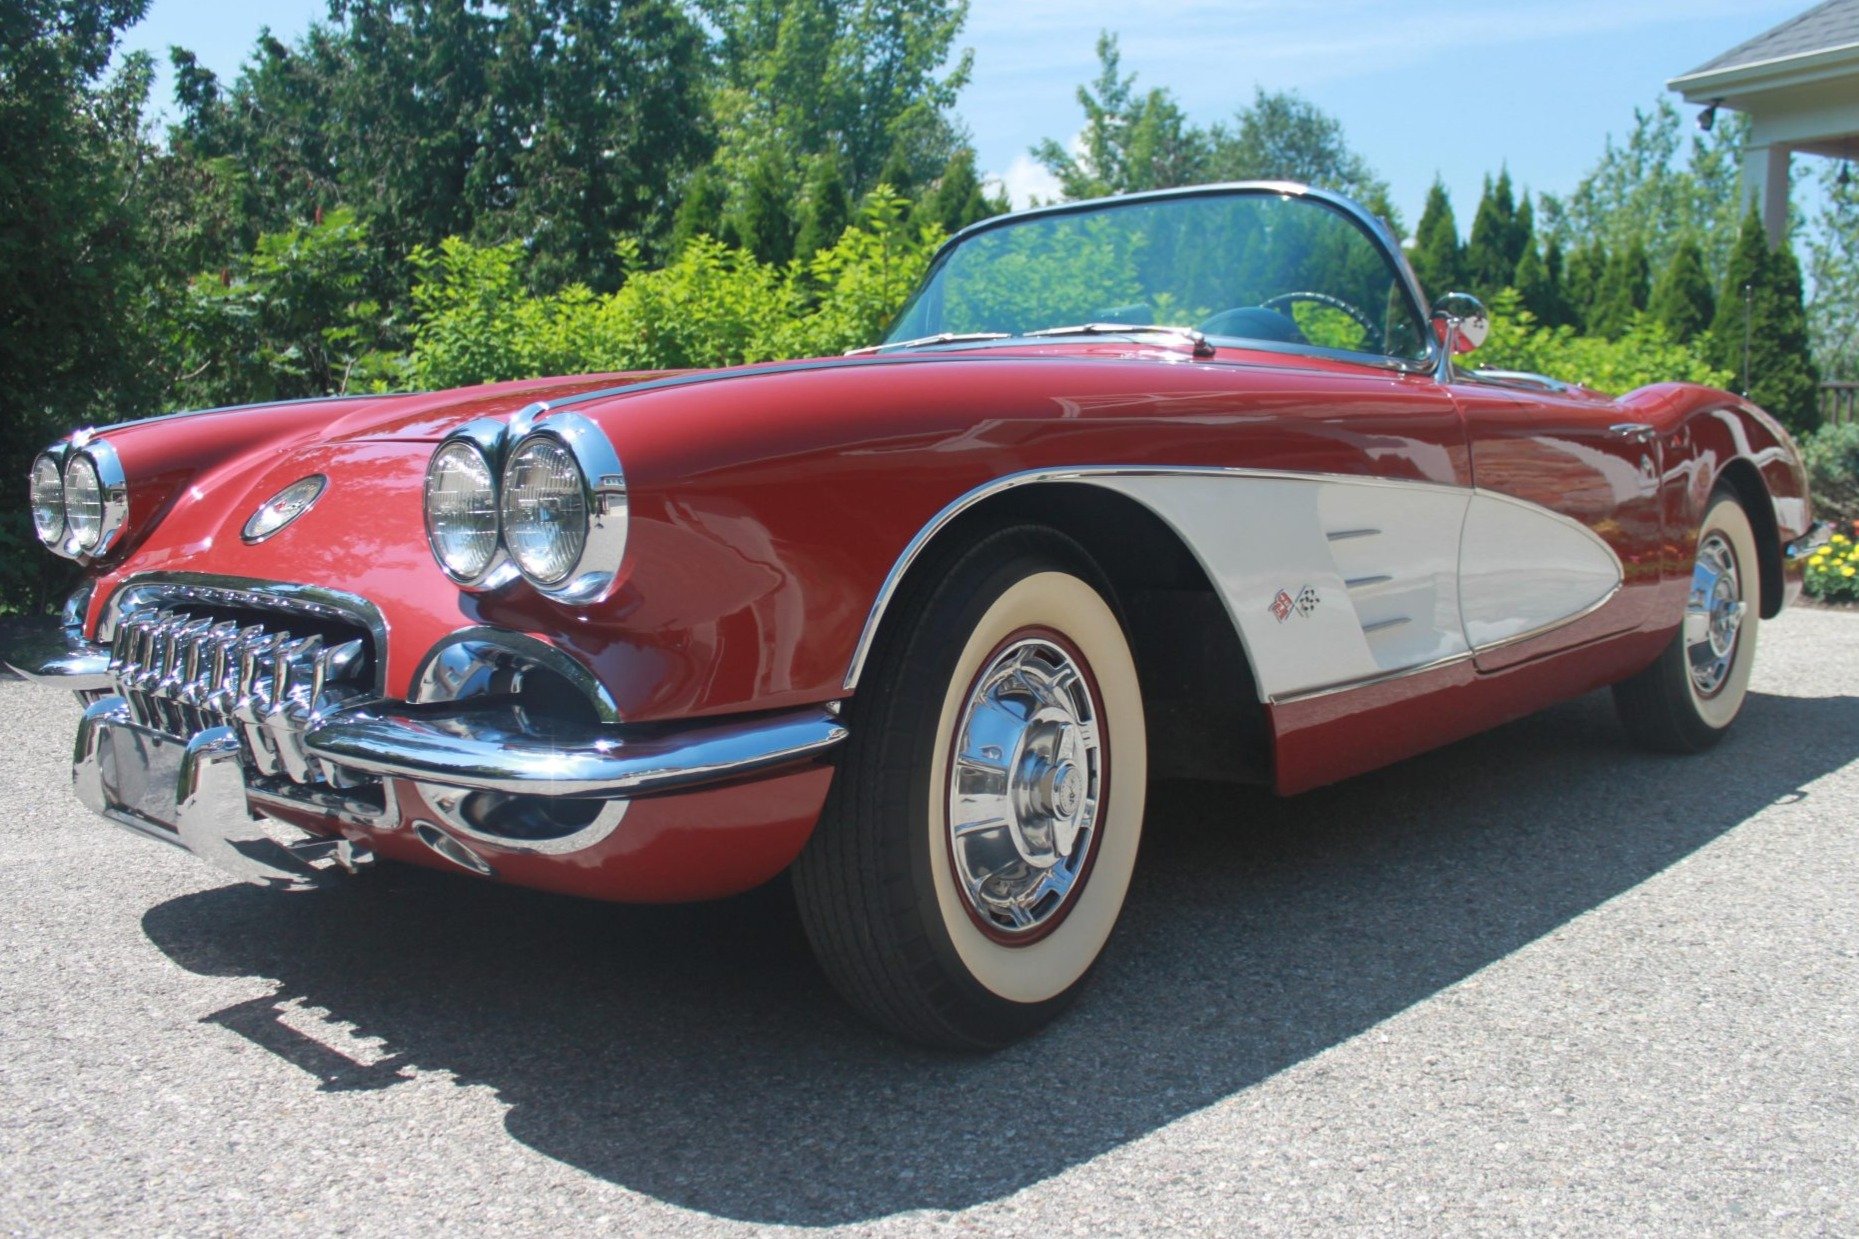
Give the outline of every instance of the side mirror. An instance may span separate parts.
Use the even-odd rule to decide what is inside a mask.
[[[1469,293],[1453,292],[1443,295],[1435,304],[1432,321],[1436,335],[1444,347],[1448,359],[1474,350],[1483,344],[1489,334],[1489,318],[1485,307],[1479,299]]]

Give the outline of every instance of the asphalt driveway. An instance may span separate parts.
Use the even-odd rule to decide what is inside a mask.
[[[1658,759],[1629,749],[1599,694],[1396,768],[1289,801],[1194,786],[1159,791],[1128,915],[1086,999],[1051,1033],[987,1059],[940,1057],[893,1044],[845,1014],[814,969],[779,888],[713,906],[625,909],[500,889],[467,878],[387,868],[337,890],[290,897],[223,883],[199,862],[91,819],[68,792],[71,697],[10,679],[0,690],[0,1232],[426,1233],[461,1228],[709,1234],[767,1224],[1017,1234],[1362,1230],[1815,1233],[1859,1230],[1859,615],[1796,611],[1764,629],[1752,697],[1732,738],[1701,759]]]

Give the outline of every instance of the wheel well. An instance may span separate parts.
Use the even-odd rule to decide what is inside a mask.
[[[1760,615],[1765,619],[1773,619],[1783,606],[1783,569],[1781,541],[1772,501],[1756,467],[1747,460],[1739,458],[1729,462],[1719,474],[1717,488],[1730,490],[1750,521],[1758,548],[1761,596]]]
[[[1023,524],[1045,526],[1072,538],[1088,553],[1106,578],[1129,637],[1143,691],[1151,776],[1270,784],[1272,771],[1270,732],[1253,673],[1232,622],[1209,578],[1178,534],[1143,504],[1111,490],[1073,481],[1020,486],[982,500],[939,531],[906,571],[906,581],[926,563],[943,558],[931,550],[971,543],[998,529]],[[881,623],[895,623],[900,617],[887,615]]]

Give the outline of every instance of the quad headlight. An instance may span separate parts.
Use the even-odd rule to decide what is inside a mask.
[[[567,578],[581,558],[587,543],[589,506],[586,479],[569,449],[551,434],[532,434],[517,445],[504,467],[502,494],[502,514],[505,540],[511,554],[526,577],[542,588],[557,586]]]
[[[441,445],[429,465],[425,486],[425,512],[429,538],[435,558],[448,576],[461,583],[476,583],[485,577],[498,556],[498,512],[496,478],[483,450],[469,438],[454,438]]]
[[[469,589],[496,590],[519,572],[543,595],[573,604],[597,601],[611,591],[624,549],[628,520],[625,480],[612,444],[594,423],[575,413],[556,413],[534,428],[534,413],[525,412],[509,428],[494,422],[475,422],[461,428],[435,451],[427,473],[425,512],[433,556],[452,579]]]
[[[60,555],[80,559],[101,558],[115,546],[128,520],[128,488],[118,456],[108,442],[90,437],[88,432],[81,432],[73,440],[62,442],[36,457],[29,476],[29,498],[35,532],[42,543]]]
[[[96,547],[102,535],[104,519],[103,484],[95,464],[87,455],[80,453],[71,457],[64,471],[64,513],[71,547],[80,553],[89,553]]]
[[[51,453],[42,453],[35,459],[30,475],[30,505],[35,531],[40,541],[48,546],[56,546],[65,531],[65,499],[63,475],[59,462]]]

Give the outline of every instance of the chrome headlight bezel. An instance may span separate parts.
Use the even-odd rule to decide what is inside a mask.
[[[563,412],[532,421],[520,416],[513,429],[527,429],[507,449],[500,479],[500,517],[508,547],[510,470],[525,448],[538,439],[549,439],[565,450],[578,471],[585,513],[585,536],[571,566],[561,578],[545,582],[533,576],[512,556],[528,582],[547,598],[580,606],[609,597],[617,582],[629,530],[629,510],[625,476],[617,454],[602,430],[583,415]]]
[[[54,461],[59,468],[61,491],[61,527],[54,542],[46,543],[48,549],[64,557],[85,562],[100,560],[117,548],[129,519],[129,495],[125,472],[115,448],[105,440],[93,438],[87,429],[51,447],[35,458],[35,471],[40,460]],[[96,476],[99,512],[95,537],[84,537],[75,530],[71,517],[71,481],[73,470],[82,467]]]
[[[493,592],[513,582],[520,574],[506,551],[502,538],[500,481],[505,433],[504,424],[494,419],[477,419],[457,429],[440,442],[429,459],[422,490],[422,513],[429,549],[441,571],[458,586],[472,592]],[[495,526],[492,553],[479,571],[473,574],[459,573],[441,552],[433,520],[432,484],[441,455],[460,445],[476,453],[484,465],[490,485],[490,503]]]

